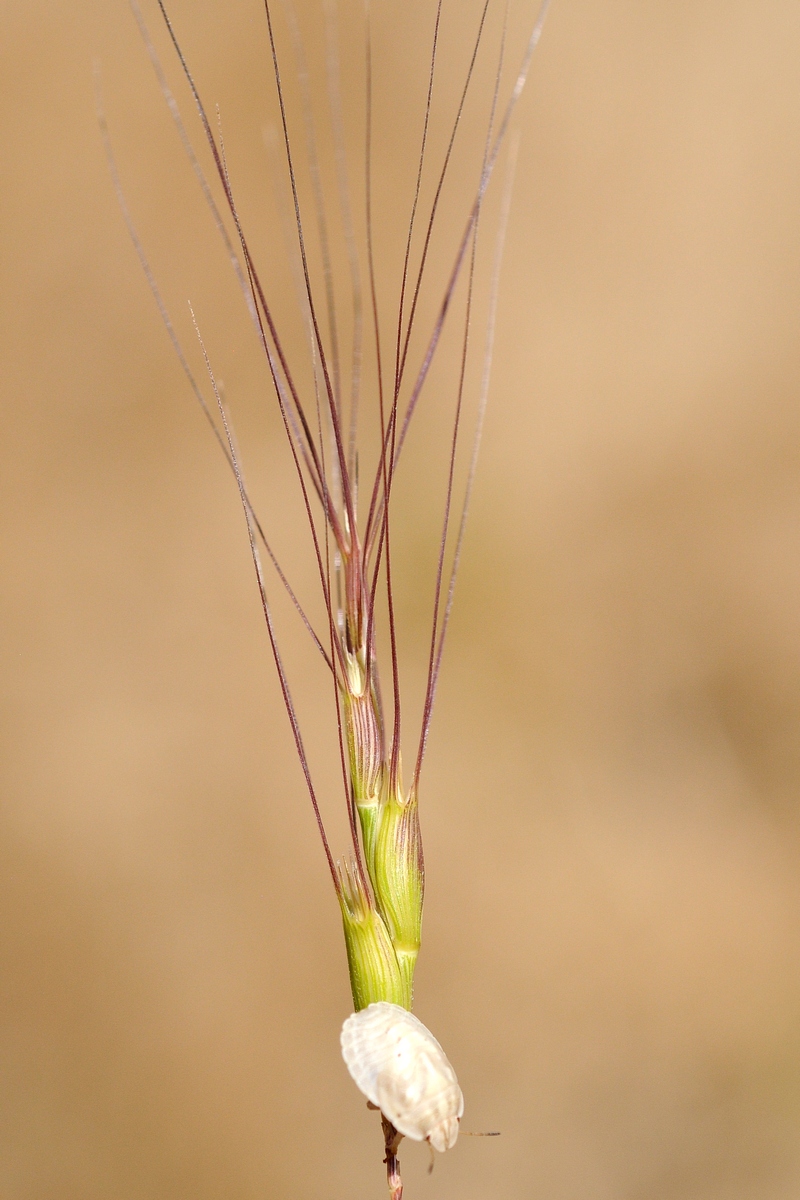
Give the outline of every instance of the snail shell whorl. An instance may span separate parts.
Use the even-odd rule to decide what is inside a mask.
[[[404,1136],[417,1141],[428,1140],[433,1148],[442,1152],[452,1147],[457,1140],[459,1124],[463,1111],[463,1096],[454,1071],[439,1043],[426,1027],[410,1012],[396,1004],[381,1001],[373,1004],[350,1016],[344,1023],[341,1035],[342,1053],[349,1072],[360,1090]]]

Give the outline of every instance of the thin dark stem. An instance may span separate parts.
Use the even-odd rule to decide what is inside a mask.
[[[380,334],[378,312],[372,226],[372,52],[369,2],[366,7],[366,61],[367,65],[366,128],[366,216],[369,277],[376,350],[381,438],[381,456],[377,477],[383,477],[384,489],[388,480],[386,426]],[[391,581],[391,566],[388,535],[388,524],[384,521],[383,530],[386,542],[386,573],[394,706],[390,777],[393,785],[397,781],[399,758],[400,716],[399,670],[393,596]],[[375,653],[375,611],[380,560],[380,546],[377,551],[373,578],[369,592],[369,605],[367,623],[367,652],[368,686],[373,682]],[[365,544],[364,563],[368,561],[369,549]]]
[[[144,250],[128,206],[122,186],[110,137],[107,123],[98,92],[97,101],[97,118],[109,170],[117,201],[148,286],[155,301],[159,316],[167,333],[180,366],[223,454],[230,468],[235,471],[228,447],[214,420],[211,411],[191,369]],[[332,662],[302,607],[266,537],[263,527],[248,498],[251,516],[254,526],[275,570],[293,605],[329,669],[333,670]]]
[[[389,497],[387,491],[386,498],[383,537],[385,544],[387,601],[393,688],[393,731],[390,767],[390,783],[393,791],[396,791],[399,777],[399,766],[401,723],[401,705],[398,652],[392,580],[389,523]]]
[[[412,209],[408,227],[398,311],[395,369],[395,394],[400,383],[400,359],[405,296],[408,277],[409,262],[416,214],[419,200],[430,118],[442,4],[442,0],[438,0],[431,54],[423,128]]]
[[[275,40],[269,0],[264,0],[264,8],[267,21],[274,75],[278,97],[288,169],[295,209],[297,232],[310,311],[323,373],[342,480],[343,502],[348,518],[350,538],[355,535],[356,519],[348,476],[340,422],[323,343],[321,338],[312,289],[302,224],[296,177],[291,149],[283,90]]]
[[[228,443],[247,525],[251,554],[256,574],[261,602],[285,707],[288,715],[298,755],[315,815],[331,877],[338,893],[339,882],[312,780],[298,720],[278,645],[253,528],[242,475],[225,411],[206,350],[198,329],[198,336]]]
[[[192,92],[239,239],[249,284],[258,300],[256,311],[262,347],[266,356],[301,490],[314,548],[325,604],[330,616],[332,609],[327,577],[304,475],[300,463],[293,433],[294,427],[289,415],[291,411],[276,362],[271,351],[262,322],[262,311],[267,322],[275,349],[298,416],[302,425],[305,442],[313,464],[313,470],[304,451],[304,442],[298,437],[298,444],[323,505],[326,516],[339,546],[343,546],[344,536],[330,501],[323,464],[318,456],[305,413],[294,385],[271,314],[245,238],[226,168],[191,73],[164,6],[164,0],[157,0],[185,76]],[[337,638],[335,647],[343,669],[342,649]]]
[[[308,164],[312,185],[322,260],[328,323],[330,336],[334,400],[339,410],[341,403],[341,391],[338,332],[330,249],[314,122],[311,102],[308,66],[292,0],[282,0],[289,25],[298,72],[306,132]]]
[[[427,223],[422,254],[414,288],[410,313],[401,356],[398,345],[399,362],[396,368],[392,411],[390,419],[390,436],[394,439],[400,388],[405,370],[410,340],[416,313],[436,215],[462,114],[484,30],[486,17],[490,0],[485,0],[480,22],[456,115],[450,134],[448,146],[438,180],[433,202]],[[372,545],[375,530],[380,524],[382,517],[378,498],[381,467],[378,467],[365,533],[365,543],[368,547]],[[404,272],[403,289],[406,283]]]
[[[479,212],[473,231],[469,270],[465,319],[456,407],[449,460],[445,507],[437,565],[426,692],[424,703],[419,746],[412,784],[412,791],[416,793],[430,724],[443,642],[437,654],[437,638],[445,553],[447,542],[453,493],[454,478],[462,411],[474,288]],[[504,21],[483,160],[485,164],[491,143],[503,65],[508,16],[508,2],[506,2]]]
[[[460,366],[456,407],[449,458],[444,517],[441,532],[436,574],[427,681],[423,710],[419,748],[412,783],[412,794],[417,789],[427,735],[430,724],[435,690],[435,668],[438,625],[444,562],[453,492],[454,478],[463,401],[464,384],[468,352],[477,242],[477,223],[473,235],[471,256],[468,277],[467,302]]]
[[[436,189],[427,225],[422,254],[415,284],[408,324],[397,372],[396,389],[399,389],[405,369],[411,335],[418,303],[437,210],[452,154],[456,136],[458,131],[484,30],[490,0],[485,0],[468,70],[462,91],[456,116],[452,127],[449,141]]]
[[[429,677],[426,705],[427,716],[423,721],[414,780],[417,785],[427,742],[431,716],[453,602],[455,587],[461,556],[470,503],[475,480],[489,390],[499,289],[499,279],[503,248],[507,231],[516,159],[517,146],[512,144],[506,185],[496,244],[492,279],[490,289],[490,299],[480,396],[471,457],[459,525],[449,579],[447,595],[433,669]]]
[[[385,406],[380,326],[378,309],[373,237],[372,204],[372,114],[373,98],[371,22],[369,0],[365,4],[365,49],[366,71],[365,120],[365,210],[368,272],[378,387],[378,402],[382,448],[385,444]],[[375,573],[369,592],[366,638],[368,651],[367,656],[368,677],[370,681],[374,670],[375,626],[375,609],[377,586],[377,563]],[[365,561],[368,554],[368,545],[365,541]]]
[[[337,181],[351,282],[353,310],[353,333],[351,367],[351,390],[347,457],[348,471],[351,477],[354,494],[354,505],[357,509],[358,487],[356,467],[356,445],[362,362],[363,308],[361,277],[350,200],[340,86],[340,74],[335,1],[325,0],[327,51],[327,76],[336,161]]]
[[[327,575],[322,556],[316,527],[304,475],[301,468],[295,443],[291,433],[288,415],[289,408],[277,368],[265,336],[262,343],[266,355],[276,392],[280,413],[288,439],[291,452],[300,486],[315,553],[326,608],[331,619],[332,607]],[[336,534],[336,526],[326,506],[330,503],[328,489],[324,488],[322,494],[326,520],[326,533],[329,525]],[[227,190],[238,229],[239,221],[232,192],[228,183]],[[249,276],[252,270],[249,255],[246,255],[245,260]],[[337,638],[335,645],[341,661],[342,652]],[[257,315],[261,321],[260,310]]]
[[[382,1127],[385,1141],[385,1156],[384,1161],[387,1168],[387,1183],[389,1188],[390,1200],[402,1200],[403,1194],[403,1187],[400,1169],[400,1163],[397,1154],[399,1144],[403,1137],[381,1112]]]
[[[252,294],[237,254],[211,190],[208,180],[191,143],[177,104],[167,81],[163,68],[137,0],[128,0],[149,57],[160,89],[179,136],[183,150],[196,177],[218,233],[222,240],[246,303],[252,320],[258,330],[256,314]]]
[[[472,208],[467,221],[429,342],[406,409],[392,464],[392,473],[395,469],[423,386],[439,341],[474,226],[512,117],[528,76],[533,54],[539,41],[551,0],[543,0],[524,53],[512,93],[508,101],[496,136],[486,162]]]
[[[182,70],[192,93],[204,133],[211,151],[217,173],[223,188],[227,204],[235,225],[243,257],[248,280],[264,316],[305,440],[302,453],[316,490],[321,497],[326,485],[312,434],[279,337],[275,323],[238,216],[227,176],[213,132],[193,77],[165,7],[164,0],[157,1]],[[282,394],[282,389],[260,316],[258,324],[261,343],[267,357],[276,390]],[[343,546],[343,532],[335,520],[334,535]]]

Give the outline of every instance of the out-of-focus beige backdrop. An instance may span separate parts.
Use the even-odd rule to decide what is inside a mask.
[[[793,1200],[800,1189],[800,886],[798,882],[800,753],[800,6],[739,0],[556,0],[515,125],[521,135],[485,445],[422,789],[429,892],[415,1006],[456,1063],[466,1096],[465,1128],[503,1131],[496,1141],[463,1138],[428,1179],[425,1148],[403,1145],[408,1199]],[[192,299],[234,413],[252,487],[304,594],[315,588],[300,512],[254,338],[124,0],[9,0],[2,6],[3,314],[2,385],[2,1052],[0,1192],[4,1200],[188,1200],[383,1196],[380,1133],[339,1059],[338,1029],[350,1006],[339,920],[270,664],[235,487],[181,376],[121,220],[95,121],[92,75],[96,63],[126,195],[170,308],[197,366],[186,301]],[[288,331],[296,300],[272,178],[274,113],[263,12],[257,0],[179,2],[173,14],[209,105],[219,105],[232,179]],[[376,219],[385,322],[410,200],[433,4],[376,2]],[[436,457],[452,396],[452,356],[430,392],[395,519],[409,729],[418,703],[443,465]],[[284,609],[281,626],[338,853],[345,849],[330,751],[330,691]],[[482,152],[475,107],[449,189],[422,316],[429,322]],[[433,148],[440,155],[478,6],[446,0]],[[360,186],[361,26],[349,8],[340,19],[351,188]],[[320,5],[304,0],[300,16],[312,73],[323,63]],[[295,66],[280,17],[297,157],[306,159]],[[144,8],[186,118],[192,111],[150,0]],[[531,10],[514,4],[507,62],[517,62]],[[499,190],[493,191],[482,249],[490,256]],[[483,65],[475,98],[488,103],[492,69]],[[335,188],[335,171],[323,149],[323,186]]]

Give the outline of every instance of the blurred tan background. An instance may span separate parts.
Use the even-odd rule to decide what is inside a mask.
[[[407,1197],[591,1200],[789,1200],[800,1193],[800,819],[800,222],[800,6],[739,0],[556,0],[517,120],[521,149],[503,277],[495,368],[482,464],[422,787],[428,894],[416,1007],[455,1061],[467,1098],[465,1128],[503,1130],[495,1142],[464,1138],[428,1179],[425,1148],[404,1144]],[[338,915],[278,696],[234,485],[180,374],[119,215],[95,121],[92,76],[96,60],[127,198],[182,337],[198,362],[185,300],[194,302],[234,413],[254,492],[305,596],[315,583],[272,401],[247,320],[124,0],[6,0],[0,16],[3,90],[2,783],[2,1052],[0,1193],[5,1200],[196,1200],[384,1195],[379,1132],[339,1059],[338,1028],[351,1008]],[[257,0],[181,0],[172,11],[208,103],[219,103],[232,177],[294,353],[292,284],[262,130],[275,121],[263,13]],[[417,143],[432,1],[376,6],[376,226],[385,288],[395,279]],[[410,727],[420,690],[441,475],[451,345],[443,357],[410,460],[395,524]],[[344,847],[330,746],[330,692],[287,613],[281,626],[338,851]],[[422,317],[430,320],[481,154],[477,118],[492,86],[487,58],[447,197]],[[474,0],[447,1],[434,147],[439,153],[478,9]],[[344,68],[359,78],[361,25],[346,5],[341,24]],[[313,70],[323,61],[318,5],[305,0],[300,14]],[[144,8],[187,119],[192,113],[150,0]],[[351,171],[359,176],[359,88],[345,97]],[[530,10],[514,4],[508,62],[517,62]],[[499,190],[485,220],[489,250]]]

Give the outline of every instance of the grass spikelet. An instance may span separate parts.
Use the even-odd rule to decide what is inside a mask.
[[[207,401],[188,364],[125,204],[103,117],[101,125],[114,181],[126,221],[179,361],[233,472],[242,504],[265,622],[287,714],[341,912],[355,1013],[381,1001],[410,1011],[421,937],[425,874],[419,808],[419,785],[468,507],[488,386],[497,270],[493,279],[475,436],[455,536],[450,530],[470,334],[478,227],[485,197],[539,38],[549,0],[543,1],[506,100],[501,97],[508,11],[499,3],[482,0],[458,102],[439,163],[430,162],[429,137],[444,1],[434,3],[427,92],[391,338],[382,329],[375,262],[372,179],[374,74],[369,4],[364,25],[365,44],[363,246],[357,244],[341,125],[335,7],[327,3],[329,98],[341,213],[341,260],[349,262],[352,311],[349,327],[337,311],[336,248],[319,169],[318,141],[309,89],[309,69],[291,0],[281,5],[294,51],[315,222],[308,220],[301,180],[303,163],[292,121],[271,0],[263,6],[293,226],[301,311],[307,334],[307,361],[294,362],[270,299],[268,285],[240,216],[220,130],[209,118],[166,6],[157,1],[196,109],[211,168],[208,179],[174,99],[136,1],[130,0],[166,101],[239,283],[260,348],[297,478],[319,582],[326,628],[317,630],[280,564],[255,511],[227,408],[195,321],[213,399]],[[456,323],[461,369],[452,389],[455,399],[436,575],[428,670],[410,788],[403,785],[401,763],[402,708],[392,540],[397,469],[447,322]],[[279,642],[262,558],[264,552],[322,658],[332,687],[350,844],[337,862],[332,851]],[[420,330],[420,304],[439,202],[492,7],[499,12],[499,32],[493,48],[495,84],[484,114],[484,144],[475,186],[464,207],[464,226],[429,330]],[[428,1139],[445,1149],[454,1144],[460,1112],[438,1113],[436,1094],[419,1111]],[[402,1193],[396,1154],[400,1135],[383,1114],[392,1195]],[[418,1031],[410,1044],[442,1047],[410,1016],[402,1027]],[[425,172],[433,179],[431,208],[423,215],[420,206]],[[371,402],[373,438],[362,441],[365,399]],[[384,672],[392,682],[384,700],[378,646],[383,645]],[[420,1082],[397,1077],[398,1095]],[[467,297],[459,316],[453,316],[459,287]],[[318,246],[312,249],[311,226],[316,225]]]

